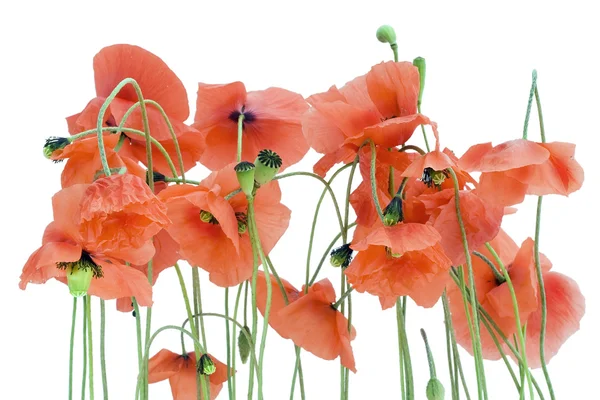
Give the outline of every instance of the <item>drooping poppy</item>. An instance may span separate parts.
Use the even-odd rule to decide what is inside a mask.
[[[386,148],[393,147],[406,143],[412,135],[416,127],[422,124],[429,124],[430,120],[417,112],[417,101],[420,83],[418,69],[408,62],[385,62],[372,67],[370,72],[353,80],[340,89],[333,86],[327,92],[315,94],[307,99],[312,107],[303,118],[303,131],[310,145],[318,152],[325,155],[315,166],[314,171],[322,176],[337,162],[350,162],[352,152],[356,154],[359,147],[367,139],[373,140],[376,145]]]
[[[482,172],[478,189],[481,197],[488,201],[507,206],[521,203],[527,194],[536,195],[558,194],[566,196],[578,190],[582,185],[584,177],[583,169],[574,158],[575,144],[559,142],[545,143],[538,143],[523,139],[517,139],[494,146],[490,143],[474,145],[460,158],[459,165],[467,171],[478,171]]]
[[[200,158],[200,163],[213,171],[221,169],[236,160],[238,129],[238,120],[243,117],[242,160],[254,161],[259,151],[268,148],[279,154],[283,161],[282,170],[300,161],[309,149],[302,132],[301,117],[309,107],[301,95],[284,89],[272,87],[265,90],[248,92],[241,81],[228,84],[208,84],[200,83],[198,89],[196,114],[192,126],[201,133],[206,143],[206,150]]]
[[[335,291],[331,283],[327,278],[310,286],[307,293],[278,311],[276,315],[279,327],[278,332],[283,338],[289,338],[298,346],[325,360],[332,360],[340,356],[341,364],[352,371],[356,372],[354,357],[350,341],[355,339],[356,333],[354,327],[349,333],[348,321],[343,314],[332,306],[336,300]]]
[[[379,228],[373,230],[361,239],[352,243],[352,249],[359,251],[345,272],[349,283],[359,292],[366,292],[384,298],[395,298],[399,296],[409,296],[419,305],[425,307],[431,307],[437,302],[450,278],[448,272],[451,262],[444,252],[441,245],[441,236],[434,228],[428,225],[413,223],[399,223],[390,227],[385,227],[379,222]]]
[[[125,44],[119,44],[103,48],[94,58],[93,66],[97,97],[91,100],[82,112],[67,118],[70,133],[75,134],[95,128],[100,108],[106,99],[120,82],[126,78],[132,78],[138,83],[145,99],[155,101],[162,106],[172,126],[180,147],[185,171],[191,169],[198,160],[204,148],[202,137],[196,130],[184,124],[189,115],[189,107],[187,95],[183,84],[175,74],[159,57],[139,47]],[[171,133],[167,123],[158,109],[151,105],[147,105],[147,111],[150,133],[165,149],[173,161],[178,174],[181,174]],[[103,120],[103,127],[118,126],[127,112],[139,99],[132,85],[126,85],[109,105]],[[124,145],[119,151],[129,158],[146,163],[145,137],[129,132],[124,132],[126,139]],[[172,173],[167,160],[154,145],[152,151],[154,170],[167,175]],[[144,131],[141,111],[139,107],[129,115],[123,127]]]
[[[281,333],[286,329],[282,327],[286,322],[279,317],[279,312],[287,305],[292,303],[302,296],[303,292],[296,289],[292,284],[285,280],[280,279],[286,293],[287,302],[273,274],[270,274],[270,281],[272,293],[271,300],[271,304],[268,323],[272,328],[284,338],[289,339],[289,337],[286,337]],[[262,315],[264,315],[266,309],[267,293],[267,284],[264,272],[260,270],[257,275],[257,285],[256,289],[257,307]]]
[[[173,400],[197,400],[197,364],[194,352],[190,352],[184,355],[177,354],[163,348],[148,361],[148,383],[156,383],[168,379],[171,389]],[[214,372],[208,376],[209,387],[210,391],[210,400],[216,399],[228,377],[228,369],[227,365],[223,363],[208,353],[207,355],[215,366]],[[229,376],[235,372],[231,370]],[[205,396],[202,392],[202,400]]]
[[[143,180],[133,175],[113,175],[98,180],[91,184],[79,184],[63,189],[53,196],[54,221],[49,224],[45,231],[41,247],[32,254],[25,265],[21,276],[20,287],[24,290],[28,283],[43,283],[53,277],[65,283],[68,273],[74,273],[78,270],[92,271],[95,278],[91,280],[87,293],[106,299],[136,296],[140,305],[147,306],[151,305],[152,290],[145,275],[134,268],[128,267],[123,263],[144,264],[156,253],[151,238],[170,223],[166,213],[166,208],[153,194]]]
[[[541,326],[541,303],[539,296],[534,256],[534,241],[528,237],[519,248],[516,244],[502,229],[490,243],[506,267],[514,287],[519,309],[519,317],[522,326],[527,326],[526,345],[528,365],[534,368],[540,367],[539,354],[539,334]],[[551,262],[541,253],[540,258],[546,292],[548,313],[546,343],[546,361],[550,360],[557,352],[566,339],[579,329],[579,323],[585,311],[585,302],[576,283],[564,275],[550,271]],[[499,280],[486,262],[474,255],[473,259],[473,270],[477,299],[482,308],[488,313],[506,337],[511,338],[516,331],[516,324],[512,300],[507,283]],[[472,348],[468,324],[465,313],[462,294],[458,286],[453,283],[448,286],[448,293],[456,339],[458,343],[471,353]],[[481,323],[480,331],[483,356],[488,359],[499,359],[501,355],[483,323]],[[492,255],[486,247],[482,247],[477,250],[493,262],[499,273],[500,270]],[[468,282],[467,272],[465,268],[464,279]],[[504,344],[504,350],[509,353],[508,347]],[[503,340],[494,332],[500,342]]]
[[[209,272],[209,279],[218,286],[227,287],[236,285],[250,278],[252,274],[253,265],[252,248],[247,228],[248,201],[242,192],[226,200],[227,195],[239,188],[233,163],[223,169],[212,173],[198,185],[182,185],[170,186],[158,195],[167,205],[169,218],[174,222],[167,230],[174,240],[179,243],[181,256],[194,266],[198,266]],[[288,227],[291,211],[281,203],[281,192],[277,181],[272,181],[259,188],[254,198],[255,215],[258,231],[265,254],[270,252]]]

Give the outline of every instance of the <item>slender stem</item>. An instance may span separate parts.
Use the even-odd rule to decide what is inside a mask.
[[[203,310],[202,303],[202,293],[200,280],[198,268],[195,268],[195,273],[193,273],[193,277],[197,280],[197,293],[198,313],[202,314]],[[199,319],[200,323],[199,324],[203,347],[208,351],[206,336],[205,329],[204,319],[201,314]]]
[[[100,352],[101,370],[103,390],[103,399],[108,400],[108,393],[107,374],[106,365],[105,342],[106,323],[105,318],[105,303],[104,299],[100,299],[100,311],[101,321],[100,344]]]
[[[243,129],[244,125],[243,122],[245,118],[245,117],[244,113],[240,113],[237,123],[238,127],[237,142],[237,153],[236,160],[238,163],[241,162],[242,146]]]
[[[346,293],[348,293],[347,301],[348,305],[348,331],[351,335],[352,329],[352,298],[351,293],[352,289],[350,285],[346,279]],[[349,372],[351,371],[347,368],[345,368],[345,375],[344,382],[345,386],[344,390],[345,394],[345,398],[348,399],[349,397],[349,383],[350,377]]]
[[[314,239],[314,235],[316,230],[316,225],[321,204],[327,192],[327,188],[325,188],[322,193],[317,204],[313,218],[311,229],[307,254],[306,267],[305,292],[305,294],[308,290],[309,284],[310,270],[310,264],[311,258]],[[351,164],[347,164],[336,171],[334,173],[327,183],[330,187],[335,178],[345,169],[351,167]],[[344,237],[345,233],[343,227],[341,230]]]
[[[505,282],[505,278],[503,275],[491,261],[486,256],[481,253],[477,251],[473,251],[472,254],[479,258],[486,263],[492,272],[496,281],[499,285]],[[499,261],[499,258],[496,258],[497,261]]]
[[[230,323],[228,319],[225,320],[226,338],[226,353],[227,361],[226,363],[229,367],[231,364],[231,352],[232,348],[230,340]],[[224,311],[224,315],[229,319],[229,287],[225,287]],[[233,388],[231,378],[231,371],[228,367],[227,376],[227,383],[228,389],[229,399],[233,399]]]
[[[332,248],[342,235],[340,231],[334,238],[331,242],[326,250],[323,255],[309,282],[309,286],[313,285],[313,284],[316,280],[320,271],[325,260],[329,255]],[[351,228],[357,225],[357,223],[355,222],[347,226],[347,231]]]
[[[345,299],[345,298],[349,296],[350,294],[350,293],[355,289],[351,287],[345,291],[338,301],[332,305],[332,307],[337,309],[342,303]]]
[[[427,152],[430,152],[430,148],[425,130],[424,126],[425,125],[421,124],[421,128]],[[418,113],[421,114],[421,104],[419,103],[417,107],[418,109]]]
[[[532,76],[532,82],[529,96],[527,108],[524,125],[522,138],[527,140],[528,136],[528,128],[530,116],[534,94],[536,90],[537,84],[537,71],[533,69]]]
[[[68,399],[72,400],[73,396],[73,370],[74,350],[75,328],[76,323],[77,305],[77,297],[73,297],[72,318],[72,322],[70,338],[70,342],[69,349],[70,347],[69,356],[69,378],[68,395]]]
[[[169,177],[165,177],[165,182],[183,183],[185,181],[183,180],[184,179],[172,177],[174,178]],[[195,185],[199,185],[200,183],[200,181],[186,179],[185,182],[186,183]]]
[[[231,376],[231,370],[235,371],[236,359],[236,353],[234,349],[231,355],[231,364],[227,363],[232,366],[228,372],[228,377],[230,377],[232,381],[233,393],[233,400],[237,399],[236,398],[236,387],[236,373]],[[237,321],[237,318],[242,288],[244,285],[240,284],[238,287],[238,290],[234,307],[233,321]],[[236,333],[237,325],[233,323],[232,330],[232,349],[236,348]],[[227,321],[230,321],[228,316],[225,316]]]
[[[343,237],[344,235],[343,241],[345,245],[348,240],[349,219],[350,199],[352,188],[353,180],[355,173],[359,160],[359,156],[357,155],[354,160],[352,164],[351,170],[350,172],[346,189],[346,195],[344,211],[344,226]]]
[[[346,385],[345,384],[345,367],[340,363],[340,400],[347,400],[345,389]],[[346,278],[342,269],[341,271],[341,287],[340,291],[343,292],[345,291],[345,286]],[[345,316],[345,303],[341,301],[341,306],[340,310],[341,314]]]
[[[253,263],[253,271],[251,281],[251,300],[252,322],[251,335],[252,339],[251,342],[252,350],[254,351],[257,341],[258,328],[257,297],[256,289],[257,287],[257,279],[259,260],[258,252],[255,248],[255,243],[253,239],[252,243]],[[251,366],[249,373],[248,392],[248,400],[252,400],[254,384],[254,367],[257,371],[257,380],[260,379],[260,375],[258,371],[258,365],[253,365],[252,363],[256,361],[251,361]],[[253,211],[253,204],[254,200],[253,197],[247,196],[248,202],[248,221],[252,218],[251,214]]]
[[[453,353],[452,348],[451,333],[453,329],[452,324],[451,316],[449,307],[446,288],[442,296],[442,300],[444,316],[444,320],[446,340],[447,357],[448,363],[448,367],[450,378],[452,398],[453,400],[457,400],[459,396],[458,393],[458,384],[456,386],[454,376],[459,373],[454,367]]]
[[[420,331],[426,350],[430,374],[430,378],[436,378],[436,371],[434,359],[429,344],[425,330],[421,328]]]
[[[424,155],[428,152],[426,152],[419,147],[414,145],[403,145],[399,150],[400,152],[404,152],[408,150],[413,150],[417,152],[421,155]]]
[[[404,317],[402,311],[402,304],[399,297],[396,301],[396,311],[398,331],[399,346],[402,348],[402,356],[400,362],[404,364],[406,375],[405,374],[406,384],[406,400],[414,400],[414,385],[411,360],[405,327]]]
[[[132,303],[134,310],[136,322],[136,330],[138,362],[138,370],[141,371],[142,367],[142,360],[143,356],[142,345],[141,319],[140,311],[136,298],[132,296]]]
[[[398,62],[398,47],[397,43],[390,43],[390,46],[393,52],[394,60],[394,62]]]
[[[344,223],[341,215],[340,208],[335,195],[328,182],[316,174],[308,172],[298,171],[300,172],[293,172],[276,176],[274,179],[279,180],[287,177],[296,176],[307,176],[312,177],[318,180],[325,185],[325,189],[330,193],[338,219],[339,224],[340,226],[340,230],[343,231],[344,227]]]
[[[93,362],[93,351],[92,328],[91,298],[89,295],[86,295],[88,298],[86,303],[87,315],[88,344],[88,349],[89,355],[88,359],[89,363],[89,390],[90,400],[94,400],[94,395]]]
[[[82,400],[85,400],[86,389],[87,369],[87,364],[88,366],[87,359],[88,354],[87,347],[87,326],[88,320],[87,316],[88,312],[87,304],[88,300],[88,296],[84,296],[83,299],[83,351],[82,374],[81,397]]]
[[[248,326],[247,319],[247,314],[248,292],[249,284],[247,280],[244,284],[244,297],[243,316],[244,326]]]
[[[457,177],[453,169],[451,167],[447,170],[452,177],[454,185],[454,189],[455,205],[458,223],[460,230],[463,247],[468,271],[470,292],[470,303],[473,311],[472,315],[473,329],[473,347],[477,373],[478,378],[479,398],[483,393],[483,398],[487,399],[487,394],[480,335],[480,328],[477,307],[477,303],[476,292],[472,262],[467,239],[466,232],[462,217],[462,213],[460,207],[460,194]]]
[[[376,172],[376,148],[374,142],[370,139],[368,139],[370,144],[371,152],[370,177],[372,196],[378,216],[383,221],[384,217],[383,216],[383,211],[379,202],[377,191]]]

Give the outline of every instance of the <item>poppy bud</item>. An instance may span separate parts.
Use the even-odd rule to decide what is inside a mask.
[[[402,221],[403,219],[402,202],[401,197],[395,196],[383,211],[383,217],[384,215],[383,221],[384,225],[389,226],[393,226]]]
[[[243,331],[240,331],[238,338],[238,349],[242,363],[245,364],[249,357],[251,349],[251,344],[248,338],[251,333],[249,326],[244,326]]]
[[[271,150],[266,149],[259,152],[258,156],[255,162],[256,167],[255,171],[255,175],[254,180],[260,185],[267,183],[272,180],[279,170],[282,164],[282,160],[280,156],[276,153]]]
[[[166,180],[166,176],[158,172],[154,171],[153,172],[153,181],[156,182],[165,182]]]
[[[72,296],[79,297],[86,295],[91,283],[94,272],[93,268],[84,262],[80,261],[81,262],[70,263],[66,271],[67,282],[69,290]]]
[[[428,383],[426,389],[426,394],[427,400],[444,400],[445,395],[445,391],[444,387],[440,381],[436,378],[431,378]]]
[[[251,196],[254,188],[255,172],[255,165],[251,163],[246,161],[242,161],[234,167],[238,181],[242,190],[247,196]]]
[[[331,258],[330,257],[330,262],[332,266],[346,268],[351,263],[353,250],[351,249],[349,244],[345,244],[333,250],[330,254]]]
[[[205,354],[203,354],[200,359],[198,364],[198,368],[197,370],[199,374],[204,375],[211,375],[216,371],[216,367],[209,355]]]
[[[445,180],[448,176],[448,173],[444,171],[436,171],[429,167],[424,169],[423,174],[420,180],[429,187],[435,186],[436,187],[440,187]]]
[[[426,64],[425,59],[421,57],[418,57],[413,60],[413,65],[418,68],[420,79],[420,89],[418,97],[418,105],[420,105],[422,100],[422,97],[424,89],[426,73]]]
[[[200,219],[201,221],[206,223],[210,223],[214,220],[214,216],[209,212],[204,210],[201,210],[200,213]]]
[[[69,139],[60,137],[51,137],[46,140],[43,150],[44,156],[48,159],[50,159],[53,153],[57,150],[63,149],[70,143]]]
[[[396,44],[396,34],[394,28],[389,25],[382,25],[377,29],[376,36],[379,41],[383,43]]]

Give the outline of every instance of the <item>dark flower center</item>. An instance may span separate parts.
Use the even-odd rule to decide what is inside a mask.
[[[56,263],[57,268],[63,270],[68,270],[69,267],[77,268],[85,271],[89,269],[93,270],[93,278],[102,278],[103,274],[101,266],[98,265],[92,260],[90,254],[83,250],[80,260],[73,262],[60,262]]]
[[[243,106],[241,110],[241,111],[236,110],[231,112],[229,115],[229,119],[236,123],[237,125],[240,115],[244,115],[243,125],[244,127],[245,123],[250,123],[256,120],[256,115],[251,111],[247,111],[245,110],[245,106]]]

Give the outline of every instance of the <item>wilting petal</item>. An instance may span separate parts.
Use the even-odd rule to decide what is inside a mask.
[[[504,206],[509,206],[519,204],[523,202],[527,189],[527,185],[511,177],[505,172],[483,172],[480,177],[479,185],[475,191],[479,197],[488,202]]]
[[[88,293],[99,297],[106,300],[128,297],[135,297],[140,306],[152,306],[152,288],[146,275],[134,268],[119,263],[114,260],[110,261],[92,257],[93,261],[102,268],[103,277],[92,279]]]
[[[23,269],[20,279],[19,287],[24,290],[29,282],[38,284],[45,283],[48,279],[63,276],[65,273],[57,268],[57,263],[62,262],[73,262],[77,261],[81,258],[82,250],[81,246],[62,242],[51,242],[43,245],[30,256]]]
[[[346,164],[351,162],[355,159],[357,152],[357,146],[353,145],[344,145],[334,152],[324,155],[313,167],[313,172],[320,176],[324,177],[331,168],[336,164],[342,162]]]
[[[537,143],[523,139],[518,139],[506,142],[494,147],[489,143],[473,145],[459,160],[459,166],[464,170],[469,172],[476,171],[485,172],[504,171],[531,165],[543,164],[548,158],[551,153]]]
[[[148,383],[155,383],[167,379],[176,374],[180,371],[182,365],[181,360],[182,356],[165,349],[161,349],[158,353],[151,357],[148,362]]]
[[[269,324],[273,329],[281,335],[282,325],[284,323],[279,316],[279,312],[286,306],[286,302],[275,277],[271,273],[270,278],[271,289],[272,291]],[[267,285],[264,272],[260,271],[259,270],[257,278],[257,307],[263,316],[265,312],[267,295]],[[281,282],[286,293],[288,303],[293,303],[303,294],[285,280],[281,278]],[[284,337],[285,339],[289,339],[289,337]]]
[[[370,72],[366,76],[366,81],[369,94],[373,102],[383,116],[388,118],[393,116],[400,117],[417,113],[417,100],[419,92],[420,82],[418,69],[409,62],[390,62],[392,61],[378,64],[372,67]]]

